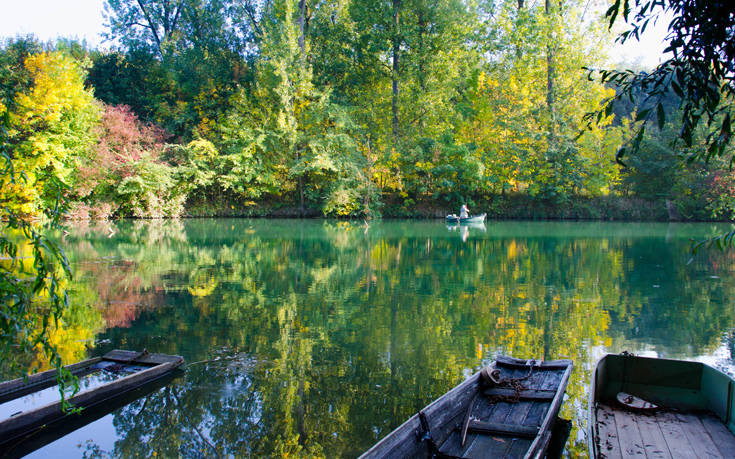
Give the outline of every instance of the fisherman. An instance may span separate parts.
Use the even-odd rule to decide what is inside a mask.
[[[469,217],[469,210],[466,204],[463,204],[460,210],[460,218],[464,219]]]

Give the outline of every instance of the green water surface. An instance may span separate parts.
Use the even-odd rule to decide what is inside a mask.
[[[72,296],[88,355],[98,355],[115,348],[183,355],[189,365],[182,378],[36,451],[31,457],[355,457],[431,401],[501,354],[527,358],[573,358],[575,366],[561,414],[574,424],[566,453],[573,457],[586,454],[586,396],[590,373],[597,359],[607,352],[630,352],[665,357],[702,360],[732,374],[735,367],[735,255],[704,250],[690,262],[690,242],[731,228],[710,224],[490,222],[478,227],[449,227],[440,221],[362,222],[206,219],[156,222],[121,222],[71,227],[61,238],[76,270]]]

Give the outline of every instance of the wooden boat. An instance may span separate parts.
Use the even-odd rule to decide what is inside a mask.
[[[85,426],[168,385],[183,372],[176,370],[159,378],[144,384],[130,391],[118,394],[106,399],[101,403],[87,407],[78,415],[63,416],[34,430],[26,435],[8,442],[0,442],[0,458],[6,459],[21,458],[67,435],[72,432]]]
[[[446,223],[456,223],[465,224],[476,223],[480,223],[484,222],[486,217],[486,213],[485,213],[474,216],[465,218],[461,218],[455,215],[446,215]]]
[[[468,379],[417,413],[363,454],[360,458],[413,458],[417,457],[484,458],[538,458],[543,457],[549,444],[555,419],[563,400],[564,393],[572,370],[572,362],[568,360],[549,361],[525,360],[499,356],[494,363]]]
[[[589,451],[592,458],[618,458],[635,456],[663,458],[680,457],[735,457],[735,380],[703,363],[620,355],[607,355],[597,363],[590,391]]]
[[[39,407],[33,407],[26,411],[18,411],[0,419],[0,450],[7,450],[8,446],[16,443],[23,437],[43,426],[62,420],[75,423],[78,417],[86,415],[87,408],[96,407],[110,400],[171,375],[184,361],[183,357],[160,354],[152,354],[145,351],[141,352],[114,350],[100,357],[90,359],[65,367],[80,379],[80,388],[95,382],[99,384],[81,392],[68,399],[71,404],[84,410],[78,413],[65,413],[58,398],[58,394],[55,369],[0,384],[0,408],[15,410],[14,405],[25,401],[24,397],[30,394],[43,394],[47,398],[55,392],[54,401]]]

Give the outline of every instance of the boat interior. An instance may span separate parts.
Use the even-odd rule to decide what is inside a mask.
[[[553,423],[557,413],[549,413],[558,393],[561,401],[568,377],[567,367],[571,371],[571,365],[560,364],[552,367],[541,367],[514,365],[501,360],[496,365],[499,380],[511,382],[483,389],[468,408],[463,421],[462,428],[453,430],[440,447],[440,452],[449,456],[472,458],[523,458],[531,451],[546,449],[551,438]],[[545,425],[547,418],[551,421]]]
[[[615,355],[608,355],[600,361],[595,371],[591,399],[592,449],[594,457],[617,458],[634,456],[663,458],[682,457],[735,457],[734,383],[728,376],[702,363]]]

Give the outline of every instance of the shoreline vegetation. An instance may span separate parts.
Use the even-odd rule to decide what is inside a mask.
[[[655,201],[636,198],[623,198],[616,196],[586,197],[570,197],[564,203],[552,204],[541,202],[522,194],[473,199],[470,208],[473,213],[487,213],[487,219],[510,220],[574,220],[627,221],[728,221],[704,218],[700,215],[684,216],[677,214],[669,214],[665,199]],[[236,203],[200,203],[188,204],[180,217],[187,218],[301,218],[319,218],[324,216],[318,208],[305,208],[303,214],[298,203]],[[418,202],[398,196],[385,196],[380,209],[380,218],[428,219],[443,219],[449,214],[459,212],[455,207],[427,200]]]

